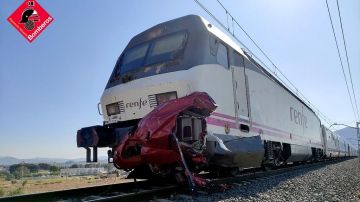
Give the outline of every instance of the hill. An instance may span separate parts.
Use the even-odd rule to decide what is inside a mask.
[[[25,159],[21,159],[10,156],[0,156],[0,165],[9,165],[23,163],[21,162],[37,164],[40,163],[59,164],[68,164],[84,162],[85,160],[84,158],[72,159],[53,158],[38,158],[40,157],[35,158]]]
[[[338,134],[345,140],[349,141],[351,144],[352,145],[353,145],[356,149],[358,144],[357,141],[357,130],[354,128],[349,127],[345,127],[345,128],[335,131]]]

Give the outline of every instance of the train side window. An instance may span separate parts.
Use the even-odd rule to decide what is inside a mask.
[[[228,51],[227,47],[222,43],[220,41],[218,45],[217,56],[217,62],[221,65],[227,68],[229,67],[228,56]]]
[[[244,67],[244,61],[242,56],[238,53],[234,51],[234,66],[240,67]]]
[[[218,45],[217,41],[213,35],[211,33],[209,38],[210,42],[210,51],[211,55],[216,56],[217,52]]]

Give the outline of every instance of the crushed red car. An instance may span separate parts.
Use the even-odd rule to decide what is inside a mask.
[[[187,96],[177,99],[170,100],[161,104],[139,121],[136,127],[118,128],[111,129],[100,126],[95,126],[82,129],[78,131],[77,137],[78,147],[98,147],[99,145],[112,147],[112,151],[108,154],[113,160],[115,166],[122,169],[136,169],[146,167],[150,169],[152,173],[161,174],[179,174],[183,177],[185,176],[191,185],[205,186],[206,182],[205,180],[196,176],[194,172],[207,164],[207,160],[205,150],[206,144],[206,123],[205,119],[216,109],[216,105],[212,98],[206,93],[202,92],[195,92]]]

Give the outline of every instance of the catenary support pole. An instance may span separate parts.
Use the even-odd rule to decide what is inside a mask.
[[[360,128],[360,122],[358,122],[356,123],[357,129],[357,133],[358,147],[358,156],[360,162],[360,131],[359,126]]]

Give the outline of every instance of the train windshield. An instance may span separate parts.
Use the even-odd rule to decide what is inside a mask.
[[[138,67],[142,65],[146,55],[149,45],[149,43],[146,43],[139,46],[135,47],[131,49],[125,53],[122,59],[121,66],[121,72],[126,72],[134,68]]]
[[[125,51],[119,59],[115,67],[113,74],[110,79],[109,83],[121,83],[125,82],[123,77],[130,78],[128,77],[133,77],[133,79],[148,76],[155,74],[153,71],[149,71],[149,67],[157,64],[161,64],[178,59],[182,54],[184,52],[187,36],[186,32],[177,32],[179,33],[170,34],[144,43],[131,48]]]
[[[185,40],[186,36],[185,33],[180,33],[171,36],[165,37],[154,42],[152,50],[150,51],[149,56],[146,62],[146,65],[149,65],[173,59],[176,57],[176,53],[177,53],[182,50],[182,48],[184,45]]]

